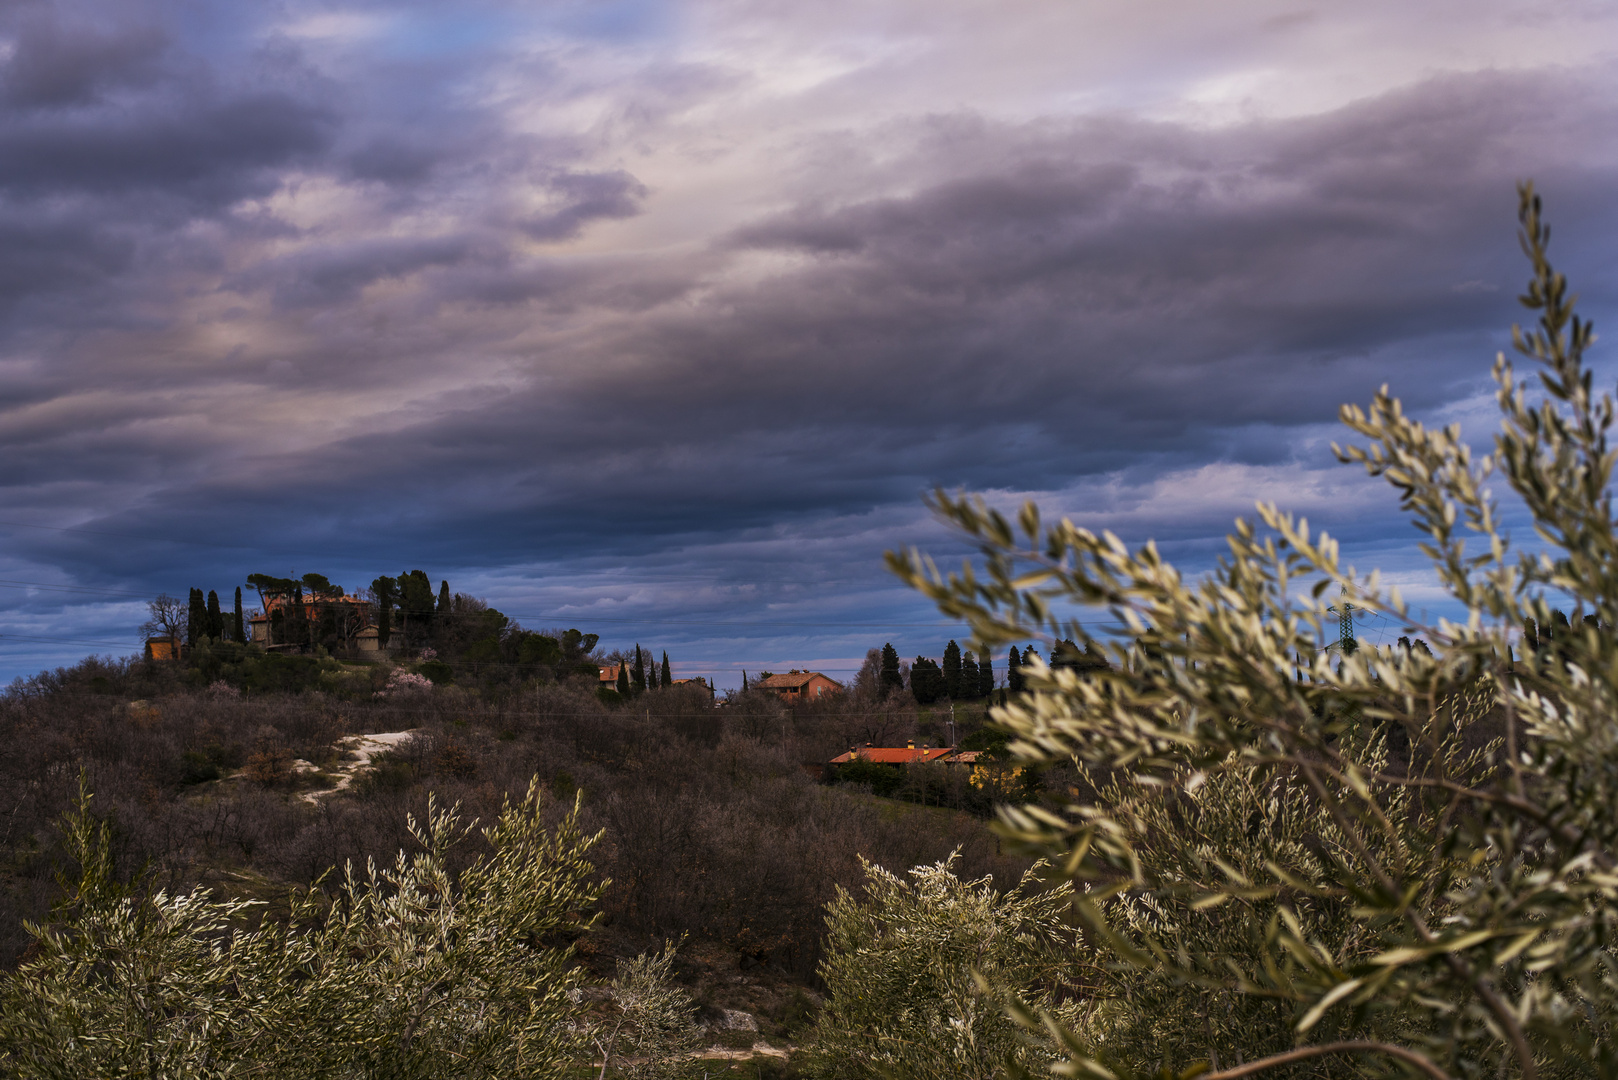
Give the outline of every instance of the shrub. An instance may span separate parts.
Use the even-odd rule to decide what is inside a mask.
[[[1065,884],[1046,890],[1030,872],[1015,891],[997,892],[989,878],[963,882],[951,870],[952,859],[910,870],[908,881],[866,862],[865,900],[840,888],[828,907],[826,957],[819,970],[829,995],[812,1035],[814,1070],[828,1077],[986,1078],[1003,1075],[1008,1060],[1023,1068],[1055,1058],[1055,1049],[1049,1042],[1025,1039],[981,979],[1023,992],[1027,1000],[1071,1019],[1072,1007],[1056,1005],[1053,996],[1042,989],[1063,959],[1064,928],[1060,917],[1071,896]]]
[[[904,782],[904,773],[896,766],[873,761],[863,757],[856,757],[845,764],[835,766],[835,781],[840,784],[869,786],[874,794],[890,798]]]

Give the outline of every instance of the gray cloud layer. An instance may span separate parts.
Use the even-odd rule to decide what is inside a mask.
[[[1614,69],[1607,64],[1443,73],[1307,114],[1208,124],[1118,110],[894,110],[865,123],[807,125],[770,154],[767,175],[739,198],[701,171],[751,137],[755,119],[692,121],[747,99],[748,78],[710,60],[644,55],[645,40],[591,27],[571,47],[493,32],[423,45],[392,31],[344,51],[294,28],[244,25],[232,7],[212,9],[203,36],[161,5],[118,27],[39,3],[0,16],[12,52],[0,77],[0,424],[7,520],[91,531],[10,530],[5,550],[12,577],[130,590],[228,586],[255,569],[321,568],[364,577],[413,565],[487,585],[493,599],[672,625],[693,610],[757,620],[772,602],[864,623],[923,617],[877,583],[880,548],[931,534],[916,514],[916,493],[937,484],[1051,493],[1135,533],[1180,536],[1191,551],[1266,484],[1314,498],[1322,428],[1338,404],[1392,381],[1415,408],[1439,412],[1471,397],[1516,311],[1511,183],[1534,175],[1569,228],[1559,246],[1597,312],[1611,307],[1613,281],[1597,255],[1615,234],[1615,160],[1591,136],[1614,128]],[[1349,528],[1368,543],[1388,536],[1389,517],[1355,511]],[[795,648],[852,649],[864,629],[805,636]],[[1201,476],[1212,494],[1197,505],[1174,477]],[[1321,511],[1361,499],[1352,486],[1322,500]],[[643,57],[621,72],[600,57]],[[491,7],[496,31],[518,16]]]

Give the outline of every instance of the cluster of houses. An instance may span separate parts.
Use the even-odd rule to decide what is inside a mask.
[[[844,688],[841,684],[822,673],[793,669],[787,673],[772,675],[751,685],[754,688],[774,693],[785,702],[793,704],[816,700],[829,693],[841,692]],[[612,664],[600,666],[599,685],[602,689],[613,690],[618,685],[621,665]],[[671,686],[695,686],[707,691],[711,699],[715,692],[714,687],[701,677],[684,679],[672,679]]]

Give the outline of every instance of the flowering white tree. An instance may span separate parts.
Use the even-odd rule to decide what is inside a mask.
[[[377,698],[405,697],[432,692],[433,684],[427,677],[396,667],[390,674],[387,682],[383,689],[376,691],[373,696]]]

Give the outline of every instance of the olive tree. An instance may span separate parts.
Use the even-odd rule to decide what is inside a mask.
[[[603,1012],[586,1025],[589,1040],[601,1059],[597,1080],[605,1080],[610,1066],[616,1063],[621,1073],[636,1080],[655,1080],[677,1074],[701,1038],[701,1029],[694,1019],[698,1008],[690,995],[673,980],[673,964],[677,950],[675,943],[666,943],[663,951],[618,959],[616,977],[610,984]]]
[[[911,869],[906,880],[862,859],[866,877],[863,899],[839,887],[827,913],[826,957],[819,968],[829,996],[812,1036],[812,1064],[818,1073],[839,1078],[904,1076],[972,1079],[1005,1075],[1006,1066],[1049,1062],[1055,1055],[1053,1042],[1025,1039],[990,986],[1014,989],[1028,1000],[1071,1020],[1071,1006],[1059,1005],[1054,985],[1069,935],[1061,917],[1070,892],[1065,885],[1047,889],[1032,872],[1011,892],[998,892],[990,878],[964,882],[952,871],[951,860]]]
[[[1067,1042],[1063,1074],[1108,1077],[1160,1067],[1232,1078],[1282,1067],[1435,1077],[1614,1075],[1618,980],[1612,948],[1618,904],[1618,541],[1611,510],[1613,397],[1596,391],[1584,356],[1595,337],[1547,255],[1549,233],[1531,185],[1520,189],[1521,240],[1533,270],[1523,301],[1539,324],[1514,335],[1515,350],[1539,369],[1531,387],[1503,354],[1493,366],[1501,425],[1490,454],[1474,455],[1455,426],[1434,430],[1410,418],[1387,388],[1340,416],[1360,440],[1337,452],[1393,486],[1460,617],[1423,622],[1392,588],[1341,563],[1337,542],[1272,504],[1236,524],[1227,555],[1207,578],[1190,582],[1149,543],[1136,549],[1065,520],[1046,525],[1031,503],[1011,520],[979,499],[937,493],[935,508],[980,547],[981,559],[946,577],[916,552],[889,557],[897,572],[973,628],[975,648],[1046,635],[1102,651],[1111,666],[1086,672],[1025,665],[1027,690],[995,713],[1021,763],[1077,762],[1113,793],[1000,811],[1004,834],[1046,854],[1078,883],[1073,910],[1106,956],[1098,999],[1127,1003],[1141,988],[1181,988],[1237,1009],[1284,1015],[1284,1038],[1270,1024],[1200,1036],[1197,1012],[1159,1019],[1178,1026],[1161,1061],[1131,1061],[1108,1046],[1128,1025],[1047,1023]],[[1357,605],[1403,624],[1432,647],[1318,651],[1344,587]],[[1252,790],[1251,828],[1210,827],[1195,842],[1160,840],[1184,829],[1199,792],[1222,783]],[[1514,635],[1528,617],[1545,625],[1554,599],[1575,609],[1574,628],[1552,653],[1517,656]],[[1489,478],[1498,477],[1532,518],[1537,544],[1520,549],[1506,533]],[[1259,841],[1288,813],[1309,819],[1291,843],[1260,852]],[[1221,1038],[1241,1057],[1212,1062]]]
[[[246,925],[256,902],[214,900],[205,889],[176,896],[120,885],[113,875],[109,824],[93,816],[87,790],[65,824],[66,841],[81,870],[52,926],[30,926],[36,953],[0,986],[0,1075],[35,1077],[388,1077],[556,1077],[580,1056],[571,950],[557,940],[585,929],[598,889],[587,854],[597,838],[580,832],[576,807],[548,830],[537,784],[483,833],[491,849],[457,874],[448,865],[450,850],[476,826],[430,802],[426,822],[408,822],[422,849],[383,868],[350,869],[340,888],[294,895],[289,918]]]

